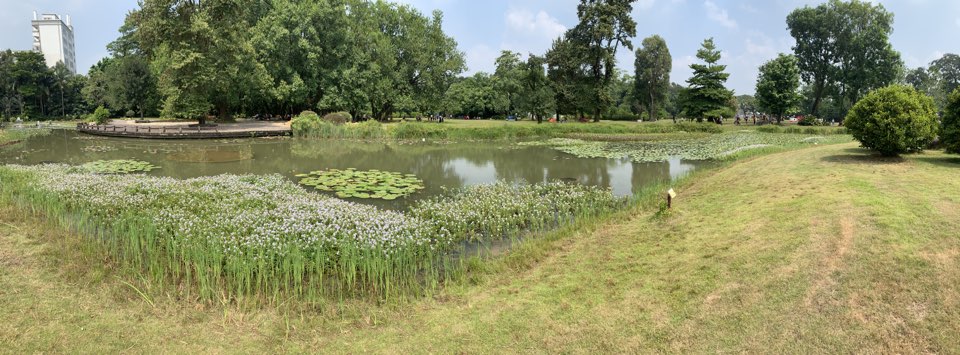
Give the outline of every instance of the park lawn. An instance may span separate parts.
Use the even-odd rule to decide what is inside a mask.
[[[897,159],[876,157],[852,144],[806,148],[750,158],[698,174],[674,187],[680,192],[673,212],[659,216],[651,204],[559,232],[551,237],[530,242],[496,260],[476,266],[476,276],[429,299],[375,305],[361,302],[311,309],[240,310],[232,306],[210,306],[140,294],[119,278],[96,252],[85,250],[75,237],[6,208],[0,211],[0,332],[0,343],[17,352],[257,352],[292,351],[418,353],[541,352],[760,352],[787,353],[960,352],[960,198],[960,159],[936,151]]]

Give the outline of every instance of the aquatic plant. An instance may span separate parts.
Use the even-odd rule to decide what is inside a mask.
[[[577,217],[609,211],[621,206],[625,200],[614,198],[609,190],[596,187],[560,182],[542,183],[530,185],[499,182],[494,184],[473,186],[451,191],[444,195],[424,200],[412,208],[410,213],[419,218],[433,221],[443,226],[460,240],[483,241],[495,240],[514,236],[525,230],[542,230],[557,227]]]
[[[743,150],[771,146],[784,147],[792,145],[849,142],[851,138],[845,135],[832,135],[828,138],[821,136],[814,137],[792,134],[778,134],[747,132],[733,132],[722,134],[712,135],[700,138],[671,140],[665,141],[608,142],[561,138],[539,141],[518,143],[527,146],[547,146],[583,158],[628,158],[637,162],[650,162],[663,161],[673,158],[679,158],[689,160],[706,160],[717,159]]]
[[[104,174],[127,174],[149,172],[159,168],[147,162],[132,160],[100,160],[81,165],[79,168],[84,171],[93,173]]]
[[[321,191],[335,192],[338,197],[343,198],[377,199],[394,200],[400,197],[404,197],[424,188],[422,180],[418,179],[415,175],[375,170],[361,171],[351,168],[346,170],[332,169],[321,171],[316,171],[306,174],[298,174],[297,177],[303,178],[298,182],[302,185],[309,186]]]
[[[120,264],[143,273],[137,278],[157,284],[173,284],[178,296],[218,302],[255,299],[275,303],[295,297],[305,299],[363,296],[380,298],[425,294],[459,271],[456,261],[448,255],[461,241],[520,236],[527,231],[553,228],[581,215],[599,213],[618,204],[608,190],[561,184],[518,185],[504,184],[467,188],[451,194],[448,199],[427,200],[407,213],[384,210],[308,192],[281,176],[226,175],[180,180],[166,177],[94,174],[68,165],[10,166],[0,167],[0,198],[42,215],[64,227],[72,228],[113,255]]]

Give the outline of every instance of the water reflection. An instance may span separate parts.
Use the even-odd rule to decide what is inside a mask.
[[[625,159],[583,159],[544,147],[516,147],[512,143],[492,142],[401,144],[397,143],[277,139],[162,141],[96,137],[84,135],[68,130],[57,130],[51,136],[34,138],[23,143],[0,150],[0,163],[36,164],[46,162],[77,164],[98,160],[119,159],[134,159],[147,161],[162,168],[150,174],[183,178],[231,173],[236,174],[261,174],[278,173],[294,179],[294,174],[330,168],[376,169],[415,174],[426,182],[426,188],[419,197],[440,193],[443,187],[454,188],[503,180],[515,182],[576,181],[585,184],[610,187],[617,196],[631,195],[641,187],[654,182],[676,178],[706,163],[675,159],[657,163],[635,163]],[[410,201],[387,203],[400,207]]]

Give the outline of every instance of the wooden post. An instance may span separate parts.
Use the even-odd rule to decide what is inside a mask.
[[[672,209],[672,200],[675,196],[676,198],[676,193],[672,188],[667,191],[667,199],[668,209]]]

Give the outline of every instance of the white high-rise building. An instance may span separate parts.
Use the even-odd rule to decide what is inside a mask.
[[[34,11],[32,24],[33,30],[33,50],[40,52],[44,55],[47,65],[52,68],[59,62],[63,62],[66,67],[73,73],[77,74],[73,27],[68,14],[64,22],[58,14],[43,14],[39,17]]]

